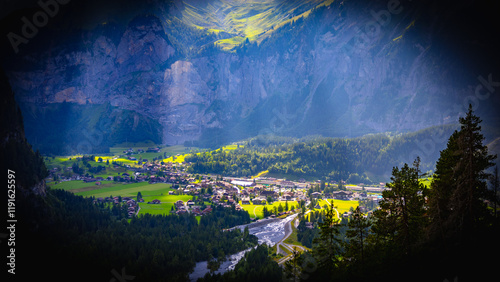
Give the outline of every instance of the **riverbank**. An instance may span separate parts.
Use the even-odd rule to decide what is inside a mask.
[[[297,215],[297,214],[282,218],[274,218],[262,219],[248,224],[236,226],[226,230],[228,231],[237,228],[243,230],[248,226],[249,233],[258,237],[259,244],[266,244],[269,246],[273,246],[279,242],[286,240],[292,231],[290,223]],[[249,249],[248,249],[241,252],[228,256],[228,258],[215,273],[223,273],[234,268],[234,267]],[[196,281],[197,279],[202,277],[209,272],[206,261],[197,262],[193,271],[189,276],[190,281]]]
[[[225,229],[229,231],[236,229],[237,228],[244,230],[246,226],[247,227],[250,229],[252,228],[256,228],[273,222],[281,220],[280,218],[264,218],[248,224],[239,225],[228,229]]]

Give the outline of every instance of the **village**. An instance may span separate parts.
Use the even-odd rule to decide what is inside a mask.
[[[177,214],[192,213],[197,216],[202,216],[212,211],[211,207],[203,204],[207,202],[214,206],[233,207],[239,211],[246,205],[265,205],[275,202],[302,202],[308,205],[314,199],[353,201],[368,200],[377,203],[381,198],[381,192],[385,189],[385,183],[367,186],[362,183],[355,184],[348,184],[343,181],[339,184],[335,182],[326,184],[331,188],[314,192],[312,188],[321,184],[321,180],[309,181],[302,179],[294,181],[263,176],[252,178],[233,177],[214,175],[193,174],[186,172],[190,163],[176,162],[167,162],[143,159],[139,161],[132,155],[144,150],[135,151],[131,148],[124,151],[128,159],[137,163],[137,165],[133,165],[116,162],[110,164],[116,167],[123,167],[126,172],[111,176],[102,175],[95,176],[87,174],[83,175],[74,173],[68,176],[55,168],[49,170],[50,174],[48,179],[55,177],[61,181],[79,181],[95,185],[93,189],[98,190],[100,185],[106,182],[127,184],[145,182],[149,184],[165,183],[170,184],[173,189],[167,193],[171,195],[190,195],[200,200],[196,202],[192,200],[183,201],[179,200],[175,203],[173,212]],[[138,203],[144,200],[130,197],[105,197],[95,199],[96,202],[112,203],[116,204],[122,202],[127,205],[129,218],[138,215],[140,207]],[[162,204],[158,198],[146,203],[151,205]],[[104,163],[103,159],[95,157],[98,163]],[[150,148],[146,151],[158,151],[158,148]],[[282,211],[279,216],[287,211]]]

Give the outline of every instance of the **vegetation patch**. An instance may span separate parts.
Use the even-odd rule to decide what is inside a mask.
[[[144,193],[151,192],[158,192],[158,190],[165,190],[171,186],[168,184],[149,184],[146,182],[138,182],[140,183],[122,184],[111,187],[107,187],[102,189],[82,192],[76,194],[81,196],[90,197],[92,196],[97,198],[102,197],[102,198],[111,196],[132,197],[136,197],[138,192]]]

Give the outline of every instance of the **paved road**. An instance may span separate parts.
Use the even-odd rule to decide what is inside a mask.
[[[280,246],[285,243],[282,242],[287,239],[290,235],[292,232],[291,222],[293,219],[290,220],[290,221],[286,223],[284,227],[285,231],[285,235],[277,244],[277,254],[281,253],[282,254],[285,256],[289,255],[285,252],[286,251],[281,250]],[[295,217],[299,214],[295,214],[290,217]]]
[[[293,220],[292,218],[285,226],[285,234],[284,238],[277,243],[277,253],[282,253],[285,257],[281,258],[278,262],[278,264],[282,265],[283,264],[287,261],[293,258],[293,255],[289,254],[283,250],[286,249],[289,253],[293,253],[294,249],[295,249],[300,252],[306,251],[306,249],[302,246],[285,243],[284,242],[290,235],[292,232],[292,228],[291,223]],[[296,214],[292,216],[296,217],[298,215]],[[309,210],[307,213],[310,212]],[[298,219],[295,220],[298,221]]]
[[[283,249],[287,249],[288,252],[293,253],[294,248],[295,249],[299,251],[305,251],[307,250],[303,247],[298,245],[294,245],[285,243],[283,242],[288,238],[292,231],[291,225],[291,221],[285,225],[285,236],[282,240],[277,243],[277,253],[282,253],[285,257],[281,258],[278,262],[279,265],[282,265],[287,261],[293,258],[293,256],[292,255],[288,255]],[[337,213],[337,216],[340,220],[340,215],[337,209],[334,207],[335,212]],[[331,206],[331,203],[327,201],[328,205]],[[305,214],[306,214],[312,211],[308,210]],[[297,227],[298,223],[296,223]],[[298,221],[298,219],[295,220]]]
[[[294,250],[301,252],[303,252],[307,250],[303,247],[298,245],[293,245],[284,243],[283,242],[281,246],[286,248],[290,253],[293,253]],[[287,255],[279,260],[278,263],[280,265],[284,264],[287,261],[293,258],[293,255]]]

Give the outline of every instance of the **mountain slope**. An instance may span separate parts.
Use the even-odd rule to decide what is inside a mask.
[[[278,0],[270,1],[224,1],[220,0],[207,2],[203,1],[192,0],[190,1],[185,1],[184,8],[181,12],[182,16],[179,18],[185,23],[198,28],[205,29],[209,32],[219,33],[223,32],[232,37],[218,40],[214,43],[220,46],[225,50],[231,50],[238,45],[244,42],[248,37],[249,40],[261,40],[265,33],[291,21],[296,17],[307,15],[311,9],[321,5],[325,5],[333,1],[312,0],[304,1],[297,0],[293,1]]]
[[[84,108],[107,104],[122,110],[135,112],[136,117],[150,124],[157,122],[159,135],[164,144],[180,144],[187,141],[209,146],[262,134],[301,136],[313,134],[336,137],[351,137],[386,131],[405,132],[448,123],[458,118],[469,102],[474,103],[478,114],[488,122],[498,122],[495,108],[499,101],[498,95],[475,95],[474,90],[485,81],[491,81],[493,91],[500,74],[495,67],[499,61],[495,51],[498,44],[491,40],[492,25],[488,17],[482,17],[488,5],[461,1],[452,3],[429,1],[410,2],[402,1],[399,6],[387,7],[388,3],[368,1],[238,1],[226,2],[221,0],[189,1],[149,1],[139,4],[132,1],[123,1],[120,9],[103,6],[99,15],[89,13],[73,18],[82,3],[70,3],[60,15],[27,44],[20,46],[21,52],[14,56],[5,56],[2,61],[22,108],[46,109],[62,102],[79,103]],[[117,140],[106,142],[105,146],[138,135],[132,131]],[[39,127],[38,121],[33,118],[27,128]],[[19,26],[19,18],[9,17],[10,21]],[[37,138],[37,134],[27,133],[30,140]],[[13,53],[8,44],[1,50]],[[120,132],[127,132],[124,125],[118,125]],[[97,3],[90,1],[89,7],[97,7]]]
[[[13,185],[14,195],[16,191],[20,194],[31,193],[45,195],[45,182],[44,178],[48,175],[43,159],[38,151],[34,152],[31,146],[26,139],[21,111],[17,104],[5,73],[0,68],[0,94],[2,98],[0,106],[1,119],[0,138],[0,152],[1,168],[4,172],[8,171],[8,175],[12,175],[13,179],[9,176],[9,190]]]

